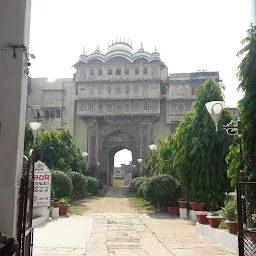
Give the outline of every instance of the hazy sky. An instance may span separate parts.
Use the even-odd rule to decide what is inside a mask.
[[[244,37],[251,21],[250,0],[135,0],[107,0],[32,0],[32,6],[30,52],[35,54],[37,58],[33,60],[30,73],[31,77],[49,77],[50,79],[64,77],[72,77],[74,71],[71,67],[78,59],[84,46],[87,53],[93,52],[98,44],[101,51],[106,52],[108,43],[117,37],[128,38],[133,42],[134,50],[138,50],[142,41],[145,50],[153,51],[156,44],[162,59],[168,66],[170,72],[194,72],[200,69],[205,69],[209,71],[219,71],[226,88],[226,106],[235,106],[241,94],[236,91],[238,83],[236,76],[237,67],[240,61],[235,55],[241,47],[240,42]]]

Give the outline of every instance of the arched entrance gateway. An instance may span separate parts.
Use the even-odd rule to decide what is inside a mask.
[[[101,177],[105,182],[106,180],[106,184],[113,185],[114,160],[114,157],[117,152],[123,149],[127,149],[131,151],[132,153],[133,164],[135,165],[136,164],[136,160],[138,148],[138,145],[135,140],[130,134],[125,132],[121,130],[119,130],[108,135],[104,138],[102,142],[101,159],[102,165],[103,165],[101,169]]]
[[[101,163],[98,167],[99,177],[108,185],[113,185],[114,157],[117,152],[123,149],[127,149],[131,151],[132,155],[132,165],[136,165],[135,172],[139,170],[139,166],[137,160],[139,158],[146,158],[149,153],[149,145],[152,140],[152,124],[156,119],[153,117],[119,117],[114,117],[114,121],[110,122],[101,118],[92,118],[96,121],[88,123],[88,155],[90,163]]]

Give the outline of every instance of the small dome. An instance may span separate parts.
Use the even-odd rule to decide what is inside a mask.
[[[116,42],[109,46],[108,51],[108,53],[115,51],[123,51],[127,52],[132,53],[132,46],[129,44],[125,42]]]

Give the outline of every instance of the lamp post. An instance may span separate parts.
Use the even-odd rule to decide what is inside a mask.
[[[34,139],[34,144],[33,142],[34,146],[33,144],[35,151],[35,161],[36,163],[39,159],[40,161],[40,153],[38,152],[37,145],[37,139],[38,133],[40,129],[42,124],[38,122],[33,122],[29,123],[30,125],[30,126]]]
[[[82,152],[83,157],[87,158],[88,156],[88,152]]]
[[[139,176],[141,176],[141,164],[143,160],[143,159],[140,158],[138,159],[137,160],[139,164]]]
[[[151,152],[152,152],[153,159],[154,169],[154,173],[155,171],[155,154],[154,153],[157,149],[157,145],[156,144],[152,144],[150,145],[149,146]]]
[[[242,132],[241,121],[238,116],[238,120],[233,120],[228,124],[223,126],[228,135],[233,136],[237,135],[238,136],[240,156],[240,166],[239,171],[237,174],[236,188],[237,198],[238,225],[238,237],[239,255],[244,255],[243,230],[247,228],[246,227],[247,220],[246,219],[246,214],[241,214],[246,212],[246,206],[244,194],[244,189],[240,189],[239,182],[243,182],[244,172],[243,150],[242,145]],[[225,106],[225,103],[222,101],[213,101],[205,104],[206,107],[215,124],[216,128],[216,133],[218,130],[218,123],[220,119],[222,113]]]
[[[96,163],[97,169],[97,174],[96,175],[98,179],[99,177],[99,172],[100,162],[98,162]]]

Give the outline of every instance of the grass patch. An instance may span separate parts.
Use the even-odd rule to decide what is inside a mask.
[[[143,198],[137,197],[136,194],[130,193],[128,193],[127,196],[129,200],[130,207],[137,209],[138,212],[141,213],[155,213],[160,211],[153,206],[147,201]]]
[[[94,196],[89,196],[83,199],[77,200],[73,200],[70,202],[70,206],[68,212],[69,214],[74,215],[83,215],[88,209],[88,207],[86,205],[89,201],[98,200],[103,197],[104,197],[105,193],[103,191],[99,191],[98,195]]]
[[[220,229],[227,229],[227,227],[226,223],[222,222],[221,222],[219,226]]]

